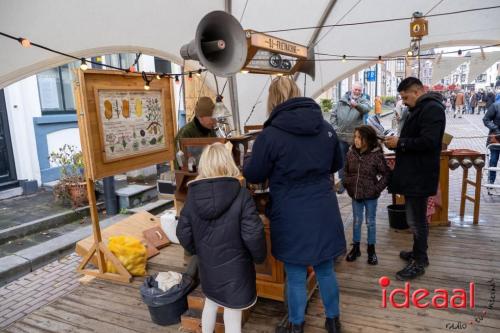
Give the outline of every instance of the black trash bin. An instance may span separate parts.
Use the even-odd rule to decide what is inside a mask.
[[[181,321],[180,317],[188,309],[187,296],[192,289],[194,283],[192,278],[188,275],[184,274],[180,283],[165,291],[159,290],[156,280],[156,274],[146,279],[140,289],[143,300],[148,307],[152,321],[157,324],[163,326],[176,324]]]
[[[386,208],[388,209],[389,223],[391,228],[402,230],[410,228],[409,227],[406,218],[405,205],[397,204],[393,204],[395,205],[390,205]]]

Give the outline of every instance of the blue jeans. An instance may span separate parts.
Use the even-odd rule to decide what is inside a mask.
[[[293,324],[300,324],[304,322],[307,299],[306,281],[307,275],[307,266],[284,263],[287,276],[287,293],[288,303],[289,321]],[[333,318],[339,316],[339,290],[333,266],[333,259],[313,266],[319,286],[320,293],[325,310],[325,314],[327,318]]]
[[[344,163],[343,163],[345,166],[345,161],[347,157],[347,154],[349,150],[349,146],[350,146],[347,142],[340,140],[339,139],[341,154],[342,152],[342,156]],[[339,177],[341,181],[342,187],[345,179],[344,167],[337,172],[339,173]]]
[[[353,219],[353,242],[359,243],[361,240],[361,227],[363,223],[364,219],[364,212],[366,207],[366,218],[368,238],[368,244],[373,246],[376,242],[376,215],[377,203],[378,199],[362,200],[358,200],[352,199]]]
[[[500,153],[500,150],[496,149],[490,149],[490,156],[489,167],[497,167],[498,162]],[[490,184],[494,184],[496,179],[496,171],[489,171],[489,180],[488,180]]]

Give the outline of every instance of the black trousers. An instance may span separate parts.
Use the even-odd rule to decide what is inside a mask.
[[[413,233],[413,252],[416,263],[423,264],[428,260],[427,252],[428,246],[428,235],[429,231],[426,214],[427,212],[427,205],[428,197],[413,197],[405,196],[406,218],[409,226]]]

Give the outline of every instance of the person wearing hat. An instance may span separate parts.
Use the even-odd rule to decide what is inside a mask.
[[[195,138],[212,137],[216,137],[216,134],[214,128],[216,124],[216,119],[212,117],[215,105],[210,97],[200,97],[195,107],[195,117],[183,127],[179,131],[175,139],[177,149],[179,146],[179,140],[183,138]]]

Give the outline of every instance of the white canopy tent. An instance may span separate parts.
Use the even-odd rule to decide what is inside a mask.
[[[173,0],[169,1],[155,0],[134,1],[128,0],[86,1],[82,2],[62,0],[38,1],[19,0],[0,2],[0,31],[16,36],[28,38],[32,41],[78,57],[83,57],[122,52],[141,52],[182,64],[178,49],[193,38],[199,19],[212,10],[228,10],[241,21],[243,28],[264,31],[329,24],[346,23],[408,17],[415,11],[433,14],[476,8],[500,5],[500,0],[421,0],[415,1],[379,0],[317,0],[313,2],[304,0],[285,1],[243,0]],[[404,54],[410,43],[409,20],[319,29],[308,29],[274,33],[278,37],[306,45],[316,44],[316,52],[335,54],[371,56],[388,56]],[[500,9],[485,10],[429,18],[429,34],[422,42],[422,48],[439,47],[454,45],[486,45],[500,42]],[[0,37],[0,88],[46,69],[72,61],[66,57],[32,47],[28,49],[21,47],[16,41]],[[268,80],[268,76],[237,74],[236,79],[237,90],[232,91],[239,106],[240,122],[244,122],[255,103],[261,100],[248,124],[260,123],[266,118],[265,105],[267,90],[258,98]],[[316,66],[316,81],[306,78],[306,95],[316,97],[340,80],[370,64],[364,61],[317,61]],[[197,68],[198,63],[190,62],[186,66],[191,69]],[[298,79],[302,88],[303,80],[302,74]]]

